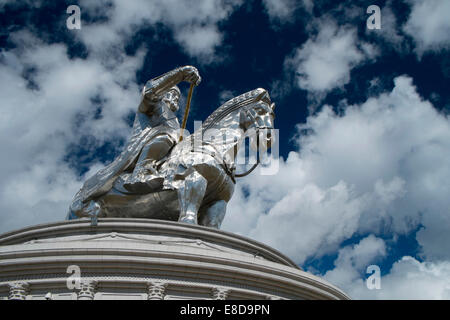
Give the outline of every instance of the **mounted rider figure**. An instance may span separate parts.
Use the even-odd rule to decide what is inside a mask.
[[[124,188],[131,192],[138,192],[154,188],[153,183],[157,174],[155,163],[164,158],[170,150],[178,141],[180,133],[180,125],[176,116],[179,106],[180,91],[177,84],[183,81],[198,85],[201,79],[197,69],[191,66],[183,66],[148,81],[143,89],[140,103],[134,121],[131,137],[121,154],[110,164],[88,179],[73,199],[67,218],[71,219],[95,213],[99,208],[94,200],[111,190],[117,178],[121,176]]]

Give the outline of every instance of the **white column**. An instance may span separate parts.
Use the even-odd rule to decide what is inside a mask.
[[[21,282],[23,281],[19,282],[15,282],[8,284],[9,288],[9,300],[25,300],[27,295],[29,291],[29,284],[26,282]]]
[[[95,290],[96,292],[97,286],[97,281],[93,280],[85,280],[87,281],[82,281],[80,290],[78,294],[78,300],[94,300]]]
[[[156,281],[151,281],[147,282],[148,292],[148,300],[163,300],[165,295],[165,291],[167,287],[168,283],[163,281],[159,281],[155,280]]]
[[[230,290],[228,289],[218,287],[214,287],[212,290],[212,296],[213,300],[226,300],[230,292]]]

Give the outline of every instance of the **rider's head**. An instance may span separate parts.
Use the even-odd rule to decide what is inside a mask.
[[[173,112],[176,112],[179,108],[179,104],[178,106],[180,95],[180,89],[176,86],[174,86],[168,90],[164,95],[162,100],[164,101]]]

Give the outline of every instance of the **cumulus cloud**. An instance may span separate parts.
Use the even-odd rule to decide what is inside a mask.
[[[113,0],[114,1],[83,1],[79,4],[83,12],[93,15],[101,13],[108,19],[83,25],[82,32],[76,33],[92,52],[102,52],[105,48],[123,45],[123,39],[131,37],[142,26],[161,23],[172,31],[174,39],[187,54],[197,59],[199,63],[210,63],[222,56],[216,51],[222,42],[223,37],[221,32],[218,28],[218,23],[226,20],[235,9],[241,5],[241,0],[226,1],[222,0],[206,0],[196,1],[194,6],[191,1],[166,0],[148,1],[142,0],[129,2]]]
[[[366,273],[368,266],[377,264],[386,254],[386,245],[383,240],[372,236],[372,235],[361,240],[358,244],[351,246],[347,246],[339,250],[338,257],[335,262],[335,268],[323,275],[324,279],[338,286],[355,299],[427,299],[446,300],[450,298],[450,261],[425,262],[421,262],[410,256],[405,256],[395,262],[389,272],[379,278],[380,288],[371,288],[367,286],[367,280],[371,277],[376,275],[372,272]]]
[[[416,49],[419,56],[421,56],[424,52],[429,50],[434,51],[438,51],[442,49],[448,49],[450,46],[450,37],[448,36],[450,32],[450,21],[449,17],[450,9],[450,2],[446,0],[425,1],[417,0],[408,0],[408,1],[412,7],[410,15],[406,23],[403,27],[403,31],[412,37],[416,43]]]
[[[202,57],[208,61],[212,61],[212,57],[214,57],[215,48],[220,44],[222,40],[222,36],[215,25],[205,27],[199,26],[192,26],[186,27],[181,30],[177,33],[175,37],[179,42],[184,49],[192,56]]]
[[[314,4],[313,4],[312,0],[304,0],[300,1],[290,0],[263,0],[263,3],[269,16],[272,21],[283,22],[287,22],[291,21],[293,17],[293,13],[300,7],[304,8],[307,12],[312,13],[313,8]]]
[[[296,75],[297,85],[301,88],[320,95],[328,92],[336,88],[341,88],[350,81],[350,73],[351,69],[369,59],[373,59],[377,54],[377,49],[368,43],[362,42],[358,40],[355,27],[339,26],[331,19],[323,19],[318,22],[318,31],[317,35],[311,37],[301,47],[296,49],[292,57],[286,60],[286,67],[288,71],[292,70]]]
[[[219,93],[218,101],[219,99],[219,104],[222,104],[226,102],[234,97],[235,97],[239,94],[237,94],[230,90],[224,90]]]
[[[450,297],[450,261],[426,262],[420,262],[412,257],[405,256],[394,264],[389,274],[381,278],[381,289],[368,292],[361,293],[360,297],[364,297],[375,299],[437,299],[448,300]]]
[[[363,287],[361,288],[367,287],[361,277],[361,273],[365,273],[369,265],[371,265],[379,259],[385,256],[386,252],[386,246],[383,240],[372,235],[371,235],[361,240],[358,244],[351,246],[346,246],[338,251],[338,256],[335,262],[335,268],[327,272],[323,277],[327,280],[348,292],[354,287]]]
[[[249,236],[273,246],[288,255],[301,265],[308,259],[316,259],[339,248],[342,242],[356,234],[395,235],[404,234],[422,225],[417,237],[423,259],[434,260],[445,260],[450,258],[450,239],[447,231],[450,205],[450,167],[447,160],[450,156],[450,122],[448,117],[436,111],[429,101],[425,101],[418,95],[410,77],[402,76],[396,78],[393,90],[369,99],[360,105],[347,105],[343,115],[336,115],[330,107],[326,106],[318,113],[309,117],[306,123],[298,126],[298,151],[291,152],[286,160],[281,159],[278,174],[271,176],[252,174],[239,182],[222,228]]]

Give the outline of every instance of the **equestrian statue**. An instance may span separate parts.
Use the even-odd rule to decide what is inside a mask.
[[[236,159],[238,151],[247,137],[251,140],[249,144],[261,152],[270,148],[274,141],[273,128],[275,107],[265,89],[258,88],[238,96],[226,102],[212,113],[195,132],[190,135],[186,134],[185,126],[191,100],[193,88],[199,84],[201,80],[198,70],[191,66],[183,66],[148,81],[143,89],[141,100],[136,113],[131,136],[124,149],[116,159],[87,180],[73,198],[67,216],[67,220],[89,217],[94,221],[99,217],[118,217],[164,219],[219,228],[225,216],[227,204],[232,197],[237,177],[245,175],[254,169],[259,161],[245,174],[236,174]],[[179,123],[176,114],[179,108],[180,91],[177,85],[184,81],[190,83],[190,87],[182,127]]]

